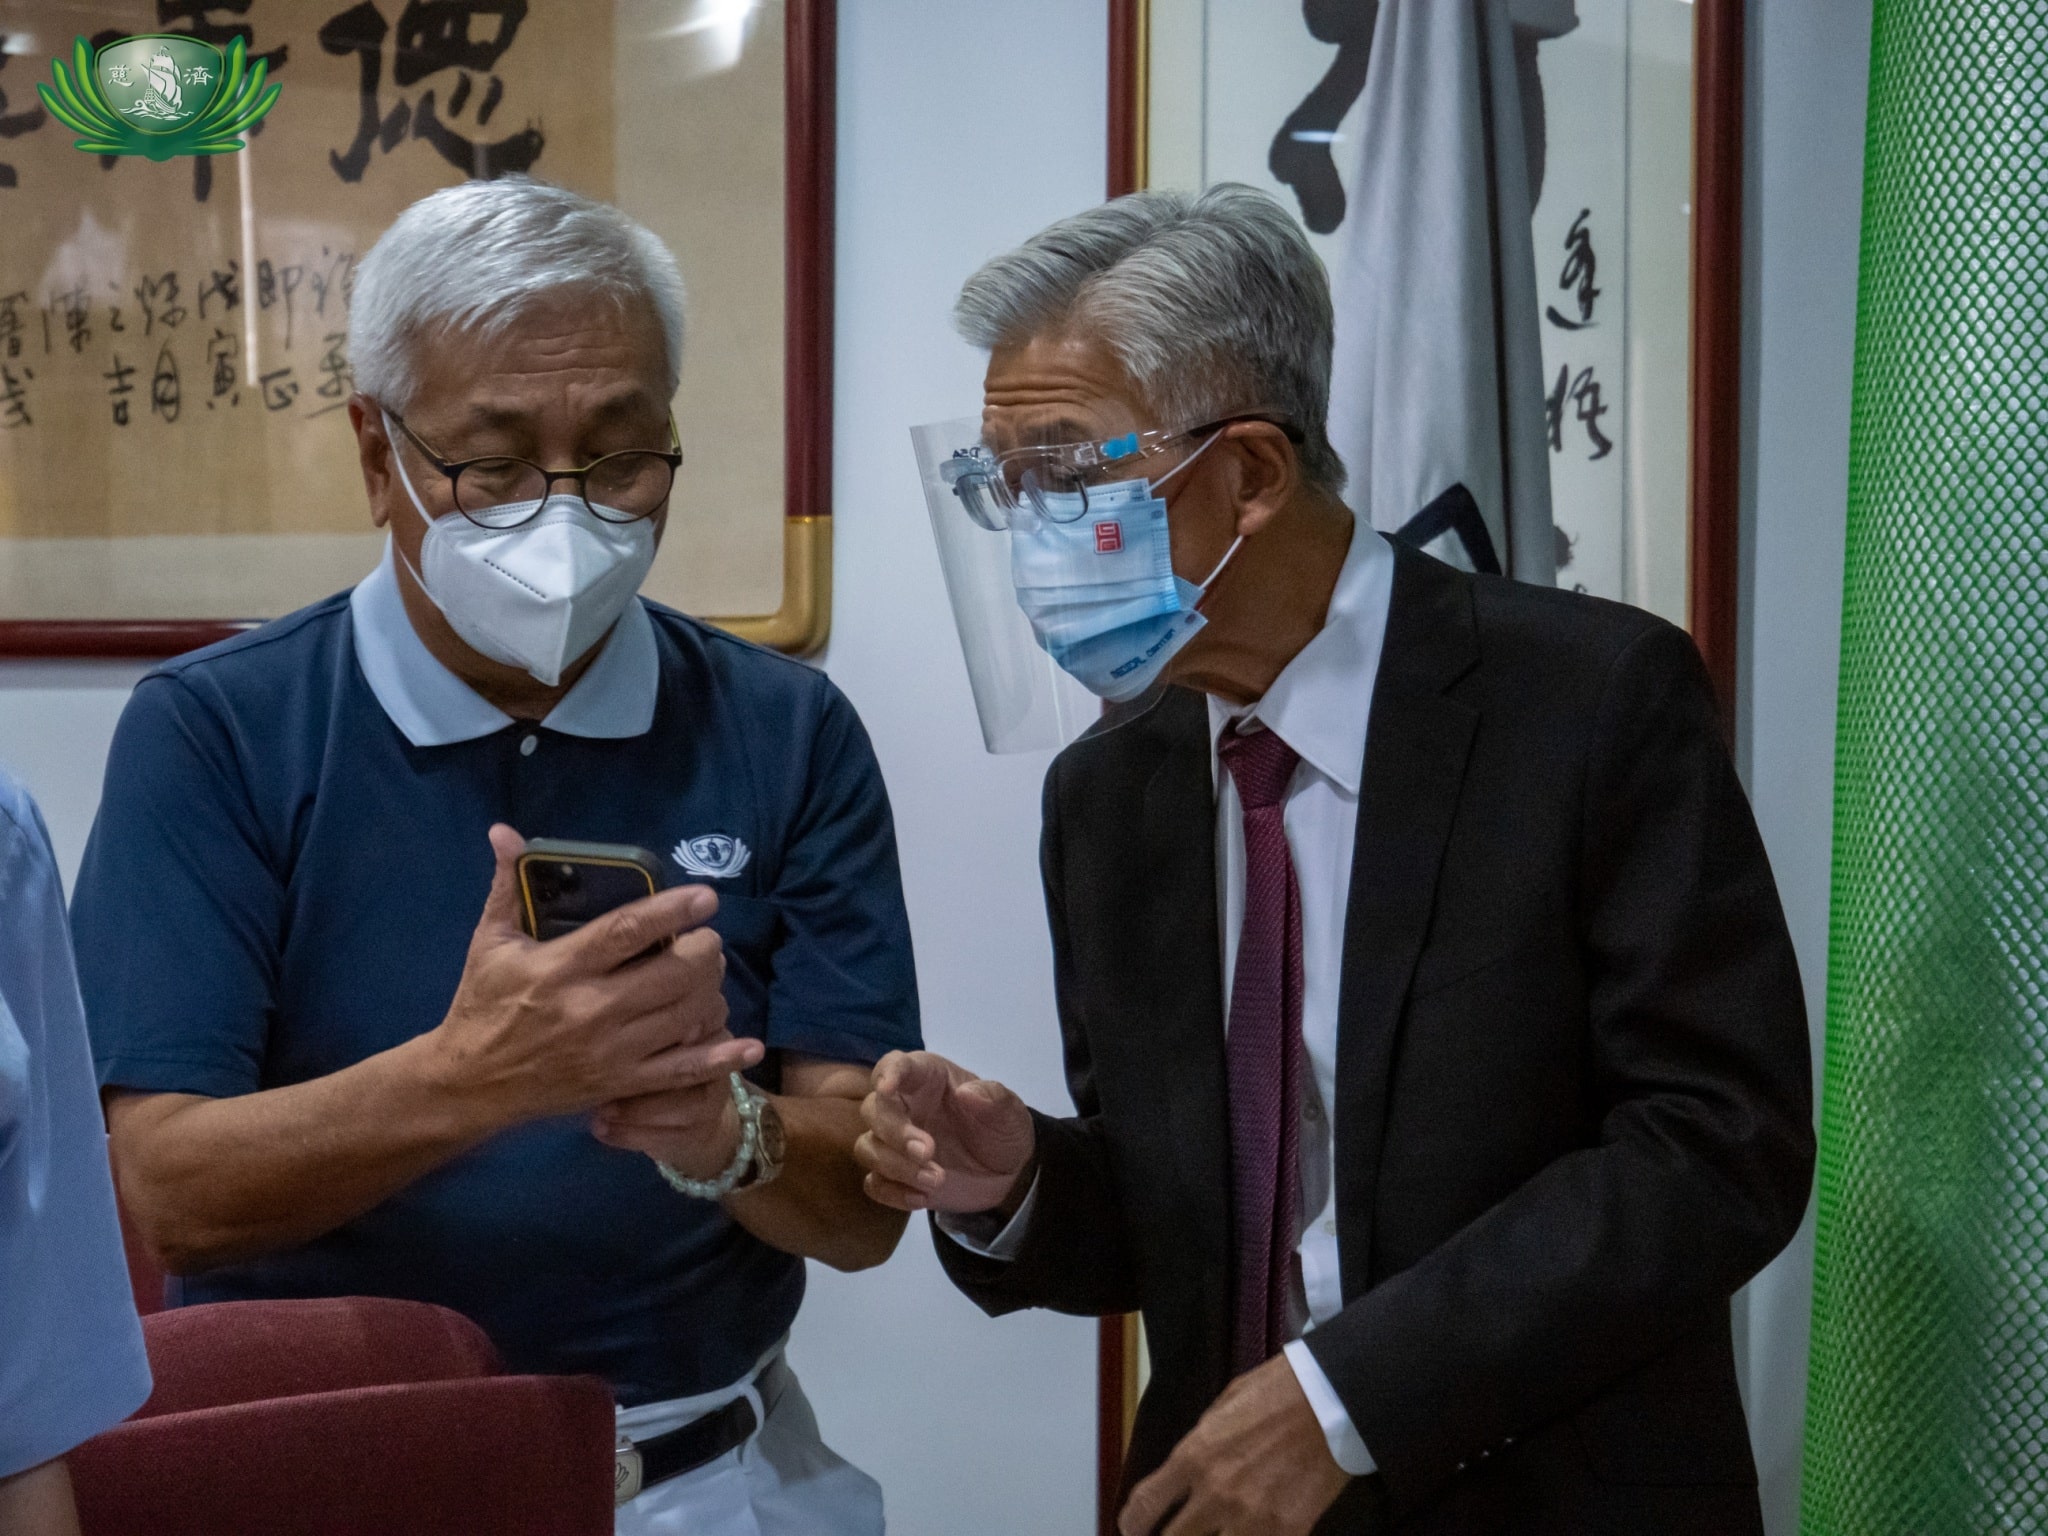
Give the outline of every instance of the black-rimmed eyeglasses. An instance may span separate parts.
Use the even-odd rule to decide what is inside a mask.
[[[568,479],[593,517],[624,525],[656,513],[668,497],[683,456],[672,416],[669,420],[670,450],[630,449],[606,454],[579,469],[550,469],[516,456],[491,455],[452,462],[431,446],[394,411],[390,417],[437,471],[447,478],[456,508],[474,523],[493,529],[516,527],[537,515],[556,482]]]

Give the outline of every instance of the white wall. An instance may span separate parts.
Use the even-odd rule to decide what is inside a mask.
[[[1747,65],[1744,422],[1742,757],[1800,958],[1813,1024],[1818,1081],[1828,922],[1835,711],[1846,509],[1850,395],[1871,0],[1749,0]],[[1745,1294],[1742,1353],[1768,1526],[1773,1536],[1796,1532],[1811,1292],[1811,1214],[1797,1241]]]
[[[0,759],[35,795],[50,831],[68,893],[75,875],[98,801],[109,740],[126,697],[147,667],[129,662],[0,660]]]
[[[835,613],[827,665],[872,732],[895,806],[929,1043],[1053,1111],[1066,1110],[1050,991],[1050,959],[1036,870],[1039,786],[1049,756],[991,758],[983,751],[911,453],[908,427],[979,411],[981,359],[952,334],[947,316],[958,285],[981,261],[1103,195],[1107,24],[1103,0],[860,0],[840,5]],[[1081,1536],[1094,1522],[1094,1323],[1033,1313],[990,1322],[945,1282],[920,1222],[883,1272],[844,1278],[813,1268],[813,1288],[791,1349],[832,1443],[883,1481],[893,1536]]]
[[[928,1037],[933,1046],[1012,1084],[1038,1105],[1064,1110],[1036,856],[1038,792],[1047,757],[993,759],[983,753],[911,456],[908,427],[979,410],[979,358],[952,335],[946,316],[960,281],[983,259],[1101,197],[1105,162],[1106,18],[1103,0],[860,0],[840,5],[835,614],[827,667],[859,708],[874,739],[895,802]],[[1077,1536],[1092,1528],[1094,1502],[1094,1323],[1037,1313],[992,1323],[945,1282],[920,1222],[885,1269],[849,1278],[818,1268],[791,1349],[829,1441],[884,1483],[894,1536]],[[141,667],[131,663],[0,663],[0,755],[41,801],[68,884],[95,811],[108,737]]]

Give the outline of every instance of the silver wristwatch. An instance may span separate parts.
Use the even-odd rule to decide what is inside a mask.
[[[780,1172],[787,1143],[782,1122],[773,1102],[736,1072],[730,1074],[731,1093],[741,1126],[741,1138],[732,1163],[715,1180],[696,1180],[657,1160],[656,1165],[664,1179],[679,1192],[700,1199],[719,1200],[738,1189],[759,1187],[773,1180]]]

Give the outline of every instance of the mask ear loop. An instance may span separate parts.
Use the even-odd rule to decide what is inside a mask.
[[[403,462],[398,433],[393,429],[394,425],[388,411],[380,406],[380,415],[391,450],[392,462],[416,512],[430,528],[436,520],[428,514],[418,496]]]
[[[1198,584],[1204,599],[1243,544],[1245,536],[1240,534],[1233,541],[1221,559],[1203,582]],[[1222,437],[1221,429],[1215,432],[1192,454],[1159,480],[1151,483],[1151,491],[1156,495],[1160,486],[1191,465]]]
[[[380,406],[380,414],[390,448],[392,461],[408,497],[416,512],[431,530],[436,520],[428,514],[420,500],[404,465],[398,437],[388,411]],[[428,587],[422,573],[406,556],[394,537],[388,535],[391,549],[412,576],[419,588],[437,608],[442,608],[440,601]]]
[[[1233,541],[1224,555],[1204,581],[1199,584],[1205,598],[1223,571],[1230,563],[1244,542],[1246,535],[1239,534]]]

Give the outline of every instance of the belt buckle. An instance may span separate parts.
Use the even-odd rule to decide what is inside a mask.
[[[615,1476],[614,1499],[615,1507],[623,1506],[639,1494],[643,1483],[643,1458],[631,1439],[620,1433],[615,1443]]]

